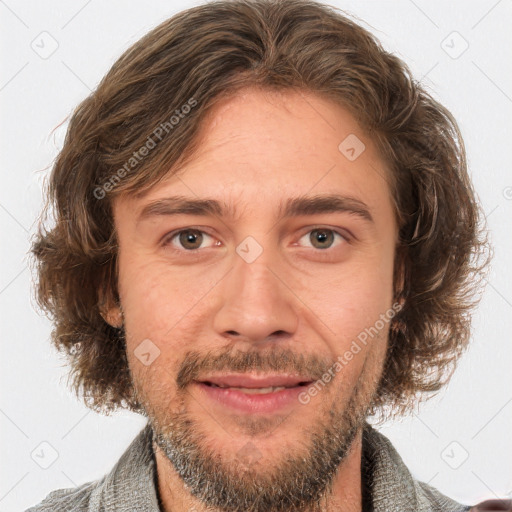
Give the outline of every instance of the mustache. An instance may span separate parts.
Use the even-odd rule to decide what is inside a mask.
[[[290,349],[283,349],[263,352],[254,350],[250,351],[243,351],[231,349],[223,352],[210,351],[203,353],[196,351],[187,351],[178,372],[177,381],[178,390],[181,390],[204,374],[214,372],[236,373],[251,372],[278,372],[296,374],[308,377],[309,381],[319,380],[331,368],[335,361],[322,358],[314,354],[298,354]]]

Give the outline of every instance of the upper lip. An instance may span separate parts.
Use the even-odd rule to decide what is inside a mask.
[[[298,385],[312,382],[312,379],[295,375],[271,375],[231,374],[213,375],[198,379],[199,382],[214,384],[218,386],[254,388],[279,387],[293,387]]]

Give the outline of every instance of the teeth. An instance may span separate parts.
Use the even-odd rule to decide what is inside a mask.
[[[262,394],[280,391],[286,389],[286,387],[277,387],[255,388],[233,387],[228,388],[233,389],[239,390],[247,394]],[[218,388],[227,389],[229,386],[219,386],[212,383],[211,385]]]

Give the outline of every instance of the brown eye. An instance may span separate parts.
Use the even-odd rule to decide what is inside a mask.
[[[333,230],[327,229],[315,229],[310,232],[310,240],[314,248],[323,249],[330,248],[334,241],[334,234]]]
[[[185,230],[178,233],[179,237],[179,242],[183,248],[192,250],[200,248],[201,244],[203,240],[203,233],[197,230],[193,230],[189,229],[190,230]]]

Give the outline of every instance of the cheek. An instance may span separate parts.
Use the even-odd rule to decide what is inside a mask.
[[[222,275],[218,277],[204,272],[192,271],[170,267],[167,262],[153,261],[149,263],[132,261],[120,267],[120,280],[119,289],[126,322],[125,328],[132,343],[147,338],[153,339],[157,342],[165,342],[170,338],[175,339],[177,332],[194,329],[194,318],[205,303],[209,293]]]
[[[327,337],[330,352],[333,359],[341,357],[344,379],[350,380],[359,374],[368,352],[372,351],[379,360],[386,351],[390,320],[395,314],[392,308],[392,276],[393,272],[392,257],[379,257],[346,269],[340,268],[335,272],[318,273],[314,276],[308,276],[306,280],[302,280],[302,291],[300,295],[308,306],[329,329]]]
[[[308,297],[307,301],[337,333],[350,332],[354,335],[354,330],[373,324],[380,314],[385,312],[391,307],[392,297],[392,264],[376,264],[354,265],[346,269],[341,268],[324,274],[320,272],[301,280],[302,296]]]

